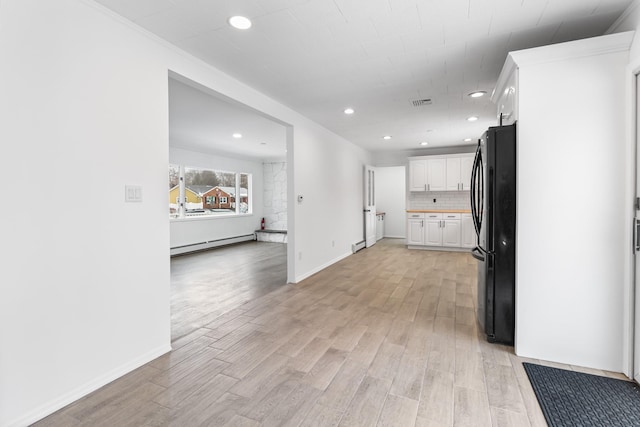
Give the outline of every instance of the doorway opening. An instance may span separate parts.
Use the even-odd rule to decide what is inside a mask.
[[[293,144],[290,126],[175,73],[170,72],[168,80],[169,112],[169,197],[171,272],[171,338],[173,342],[206,326],[251,300],[262,297],[277,287],[286,284],[289,269],[287,242],[289,222],[287,197],[290,177],[287,150]],[[276,231],[281,240],[256,239],[262,228]]]

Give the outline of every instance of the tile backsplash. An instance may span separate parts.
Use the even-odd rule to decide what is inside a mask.
[[[451,191],[447,192],[409,192],[408,201],[408,210],[415,210],[444,209],[466,210],[470,210],[470,193],[466,191],[456,192],[458,191]],[[434,198],[436,201],[434,204]]]

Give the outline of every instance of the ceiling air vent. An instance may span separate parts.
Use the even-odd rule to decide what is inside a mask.
[[[432,104],[432,99],[428,98],[424,98],[426,99],[419,99],[411,100],[412,105],[415,107],[419,107]]]

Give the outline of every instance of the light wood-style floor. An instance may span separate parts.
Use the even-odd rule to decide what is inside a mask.
[[[172,341],[205,326],[223,314],[249,301],[263,296],[285,284],[287,280],[286,245],[276,243],[258,242],[254,241],[222,247],[206,251],[178,256],[171,259],[171,311]]]
[[[487,343],[477,329],[474,310],[476,273],[475,261],[469,254],[406,250],[401,241],[385,239],[296,285],[286,285],[257,297],[216,318],[173,342],[174,350],[39,422],[39,426],[201,426],[337,426],[546,426],[545,422],[522,366],[522,359],[513,354],[512,348]],[[621,377],[621,375],[585,370],[591,373]],[[568,369],[580,368],[553,364]]]

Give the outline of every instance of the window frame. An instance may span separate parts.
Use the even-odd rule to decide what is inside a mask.
[[[177,214],[171,214],[171,199],[169,205],[170,210],[169,217],[170,221],[185,221],[237,217],[245,217],[253,215],[252,173],[248,172],[238,172],[218,170],[204,167],[189,166],[182,164],[170,163],[168,168],[175,167],[179,167],[179,182],[178,186],[179,194],[176,201],[178,208]],[[186,172],[191,170],[206,171],[210,171],[216,174],[233,174],[235,177],[235,186],[218,186],[221,187],[235,187],[235,203],[230,203],[229,198],[222,196],[207,196],[197,193],[202,205],[203,212],[195,214],[187,214],[187,208],[186,210],[187,198]],[[220,205],[229,203],[233,206],[233,210],[228,212],[206,212],[204,205],[209,204],[207,199],[212,197],[213,203],[210,204],[216,205],[216,199]],[[242,175],[247,175],[247,211],[243,213],[241,210],[241,202],[242,197],[240,193]],[[226,199],[225,203],[221,199]],[[179,202],[183,199],[183,203]]]

